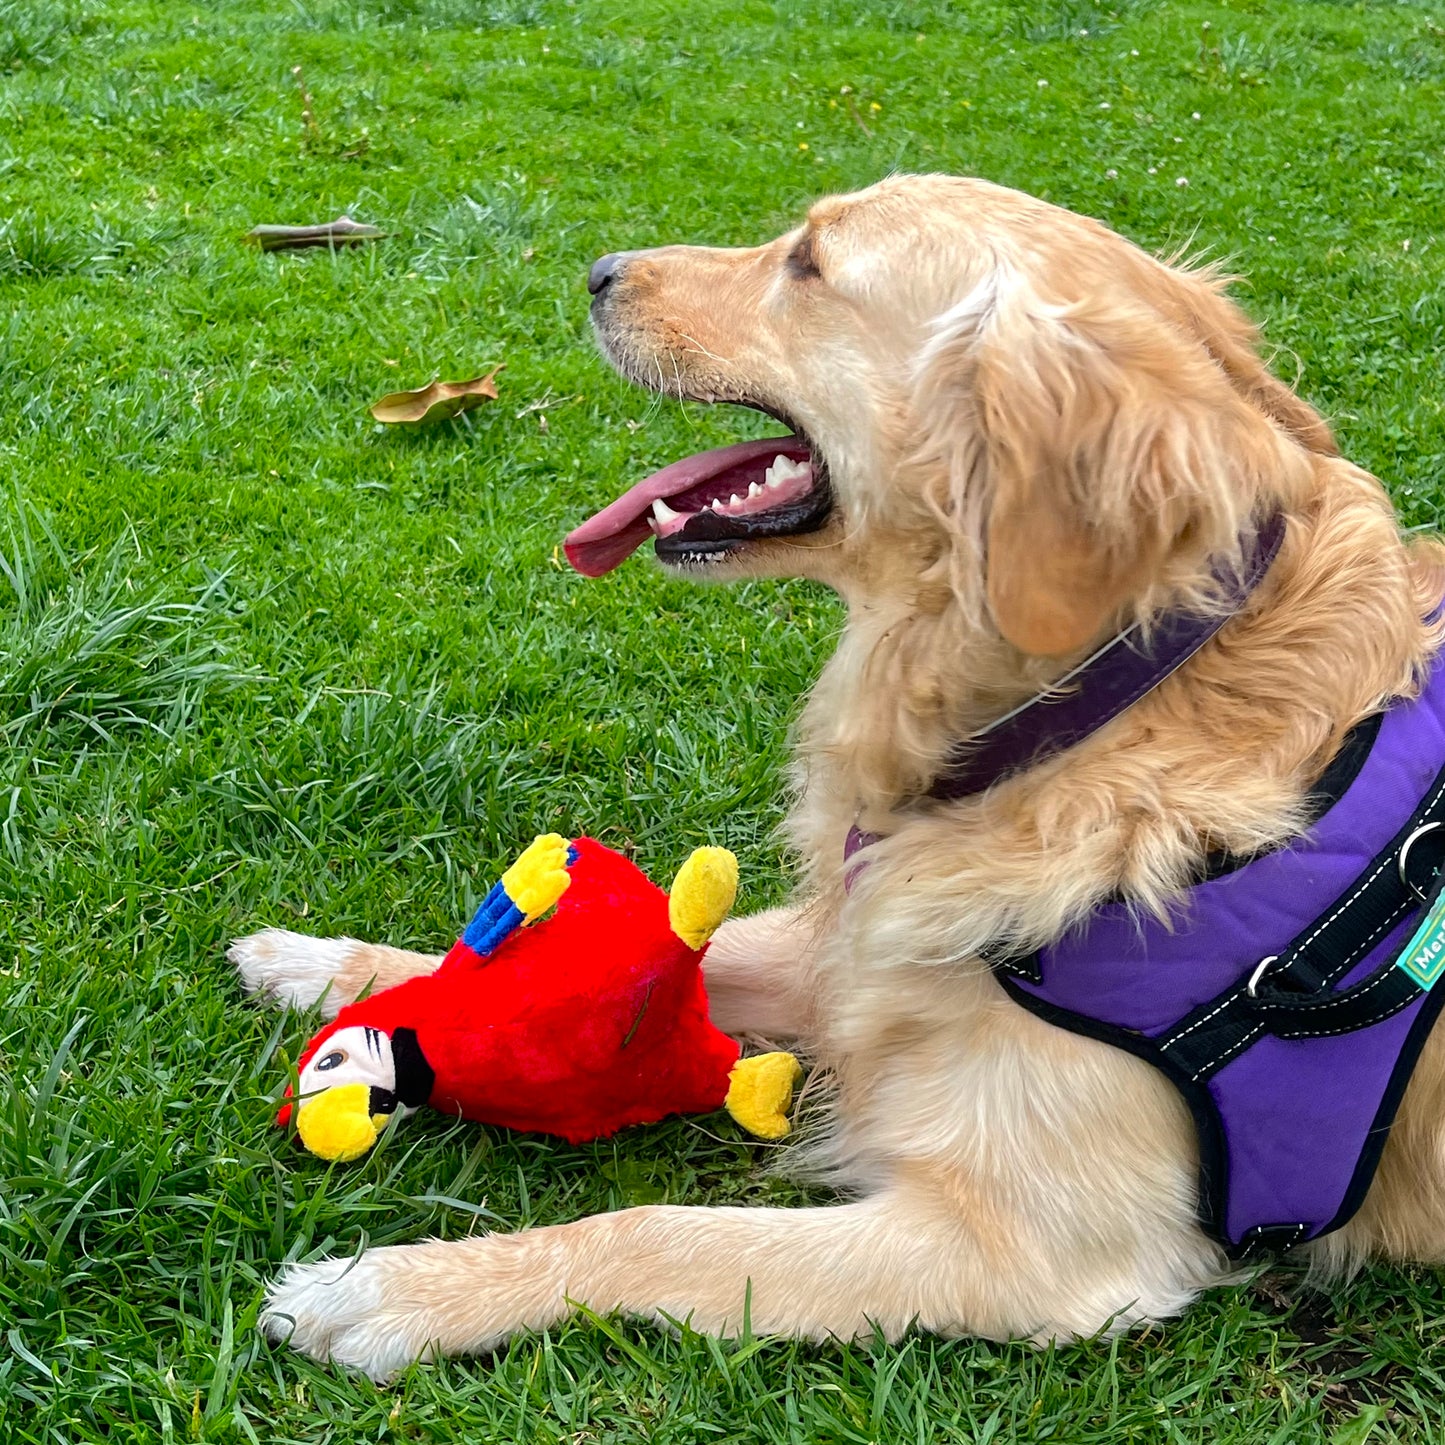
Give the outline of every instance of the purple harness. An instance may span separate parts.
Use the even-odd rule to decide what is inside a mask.
[[[1445,871],[1445,660],[1440,659],[1417,700],[1397,702],[1357,728],[1319,786],[1325,805],[1307,832],[1275,852],[1225,863],[1184,895],[1166,924],[1122,902],[1103,905],[1066,936],[1031,956],[989,960],[1009,996],[1046,1021],[1123,1048],[1160,1069],[1179,1089],[1195,1120],[1200,1148],[1199,1216],[1202,1227],[1236,1258],[1289,1247],[1339,1228],[1357,1211],[1369,1187],[1403,1092],[1445,997],[1434,985],[1445,971]],[[873,840],[853,830],[848,854]],[[1077,690],[1089,694],[1093,680],[1085,675]],[[1268,559],[1241,582],[1262,575]]]
[[[1358,771],[1338,799],[1302,838],[1191,888],[1168,925],[1117,902],[1098,909],[1075,931],[1030,958],[998,961],[995,970],[1012,998],[1051,1023],[1115,1044],[1157,1066],[1181,1089],[1200,1135],[1200,1223],[1237,1257],[1263,1246],[1282,1249],[1341,1227],[1362,1203],[1414,1064],[1445,999],[1445,989],[1430,992],[1441,971],[1439,880],[1431,878],[1445,832],[1419,830],[1445,821],[1445,667],[1437,663],[1422,697],[1387,709]]]

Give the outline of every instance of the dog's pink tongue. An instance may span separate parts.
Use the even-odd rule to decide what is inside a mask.
[[[563,547],[571,566],[587,577],[598,577],[616,568],[652,535],[648,520],[654,499],[670,500],[706,483],[715,482],[724,487],[731,472],[755,475],[780,454],[800,463],[810,458],[806,445],[795,435],[734,444],[684,458],[646,478],[569,534]]]

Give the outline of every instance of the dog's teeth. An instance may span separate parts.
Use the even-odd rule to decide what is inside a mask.
[[[658,523],[665,524],[675,520],[681,515],[670,507],[664,500],[659,498],[653,500],[652,509],[653,517]]]
[[[774,487],[803,474],[808,470],[808,463],[795,462],[785,455],[779,454],[766,471],[765,476],[766,486]]]
[[[748,494],[748,498],[754,498],[761,494],[763,489],[762,484],[755,482],[749,485]]]
[[[743,499],[741,495],[737,493],[733,493],[730,499],[730,505],[740,505]]]

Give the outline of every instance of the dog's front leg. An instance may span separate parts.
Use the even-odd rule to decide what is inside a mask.
[[[812,1034],[816,994],[815,964],[817,919],[803,907],[784,907],[725,922],[714,936],[703,964],[712,1022],[724,1032],[735,1035],[752,1034],[775,1041]]]
[[[553,1326],[577,1304],[594,1311],[681,1322],[708,1333],[733,1336],[745,1330],[819,1340],[878,1332],[894,1338],[916,1321],[925,1328],[954,1333],[968,1324],[957,1312],[958,1259],[969,1254],[951,1223],[938,1212],[908,1209],[887,1193],[855,1204],[798,1210],[654,1206],[594,1216],[567,1225],[469,1239],[369,1250],[356,1257],[291,1267],[273,1288],[261,1324],[271,1338],[384,1379],[415,1359],[488,1351],[519,1330]]]

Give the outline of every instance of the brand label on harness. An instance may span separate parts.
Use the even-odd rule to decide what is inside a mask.
[[[1439,892],[1399,957],[1397,965],[1423,989],[1430,990],[1445,972],[1445,892]]]

